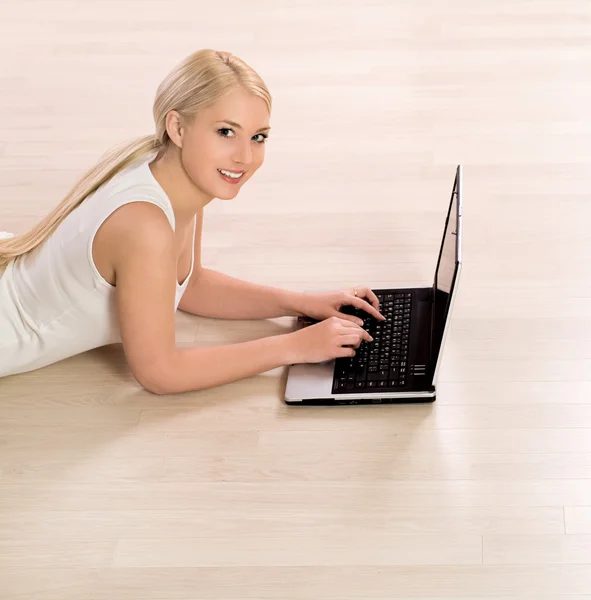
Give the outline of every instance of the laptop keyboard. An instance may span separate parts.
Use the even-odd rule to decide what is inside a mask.
[[[380,312],[386,317],[386,321],[379,321],[363,310],[349,307],[342,311],[356,316],[364,320],[364,328],[374,338],[373,342],[362,342],[354,357],[336,358],[332,393],[357,393],[383,391],[396,391],[407,386],[408,376],[408,358],[413,294],[409,292],[385,293],[376,293],[380,303]]]

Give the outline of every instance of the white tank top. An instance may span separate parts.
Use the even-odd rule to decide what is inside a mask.
[[[84,200],[35,251],[12,260],[0,276],[0,377],[33,370],[97,347],[121,341],[114,295],[115,288],[99,274],[92,257],[92,245],[95,234],[109,215],[124,204],[139,201],[155,204],[164,211],[174,232],[175,216],[169,199],[148,168],[154,156],[150,155],[120,172]],[[177,283],[175,305],[176,311],[194,268],[194,252],[189,275],[181,285]]]

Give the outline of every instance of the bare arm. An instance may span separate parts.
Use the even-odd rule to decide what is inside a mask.
[[[194,249],[194,263],[193,273],[179,306],[180,310],[192,314],[212,318],[239,319],[261,319],[285,316],[299,316],[303,313],[298,311],[299,293],[272,287],[255,284],[234,278],[214,270],[203,268],[201,262],[201,246],[203,222],[203,209],[197,215]]]
[[[173,233],[165,216],[159,208],[145,203],[136,203],[123,208],[118,220],[114,266],[116,277],[116,297],[123,347],[133,375],[143,387],[154,393],[173,393],[208,388],[251,376],[292,363],[291,349],[285,334],[237,344],[200,348],[177,348],[175,341],[174,302],[176,286],[176,263]],[[136,227],[139,221],[143,227]]]
[[[213,318],[238,319],[262,319],[287,316],[301,316],[297,309],[299,293],[278,288],[256,284],[238,279],[211,269],[201,268],[196,276],[189,284],[179,306],[181,310],[196,315]]]

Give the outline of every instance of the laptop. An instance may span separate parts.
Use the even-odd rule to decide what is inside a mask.
[[[362,342],[354,357],[341,357],[321,363],[290,364],[284,400],[289,405],[377,404],[388,403],[431,402],[436,401],[436,382],[441,363],[444,343],[449,330],[453,306],[457,293],[462,261],[462,165],[457,165],[433,283],[431,287],[382,289],[373,289],[380,302],[379,310],[387,321],[378,320],[365,311],[348,305],[341,308],[341,312],[359,317],[365,321],[363,327],[374,338],[373,342]],[[303,317],[297,320],[298,327],[306,327],[319,321]]]

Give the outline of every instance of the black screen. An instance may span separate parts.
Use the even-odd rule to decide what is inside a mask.
[[[434,298],[432,328],[431,361],[434,369],[436,360],[439,354],[447,317],[449,311],[451,295],[456,279],[460,258],[459,254],[458,227],[458,209],[460,189],[460,179],[461,173],[458,168],[455,180],[443,238],[436,270],[434,288]]]

